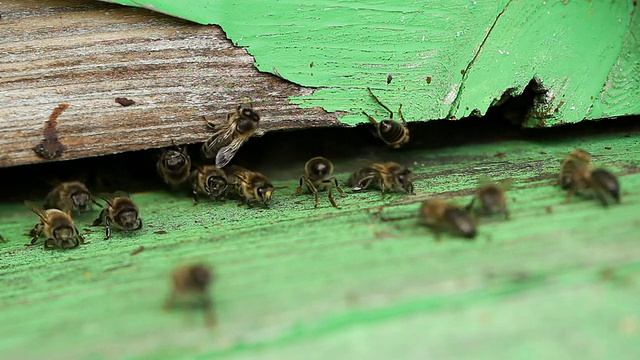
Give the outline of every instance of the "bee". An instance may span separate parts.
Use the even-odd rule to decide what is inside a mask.
[[[347,182],[347,186],[352,186],[352,191],[360,191],[373,186],[381,190],[382,196],[388,191],[404,191],[410,194],[414,193],[413,181],[413,176],[408,168],[402,166],[394,162],[386,162],[384,163],[374,163],[360,169],[351,175]]]
[[[220,199],[224,197],[228,188],[228,181],[225,172],[214,165],[202,165],[192,172],[192,190],[194,203],[198,203],[198,194],[205,194],[213,200],[216,199]]]
[[[260,205],[268,206],[272,200],[272,195],[275,189],[269,180],[262,174],[258,172],[254,172],[237,166],[235,166],[227,171],[228,181],[234,186],[235,192],[240,198],[242,202],[248,204],[249,206]]]
[[[180,306],[190,308],[201,308],[204,312],[206,321],[210,326],[216,322],[212,310],[212,303],[209,291],[210,285],[213,279],[213,275],[209,268],[203,265],[198,264],[194,265],[189,265],[180,267],[174,270],[172,276],[173,290],[163,306],[167,309],[175,308]]]
[[[561,188],[565,190],[570,190],[572,193],[578,190],[586,187],[587,180],[591,171],[591,163],[590,154],[583,150],[578,149],[572,151],[562,162],[558,181]]]
[[[423,201],[420,210],[419,217],[422,224],[432,228],[438,239],[442,231],[448,231],[460,236],[467,238],[474,238],[477,234],[477,226],[475,218],[462,208],[454,204],[440,200],[434,199]]]
[[[589,153],[582,150],[573,150],[563,161],[561,167],[559,177],[559,183],[562,189],[567,190],[567,202],[575,193],[581,193],[587,195],[594,195],[605,207],[612,201],[620,203],[620,186],[616,177],[608,171],[601,168],[593,169],[592,166]]]
[[[238,106],[236,111],[227,115],[227,123],[225,127],[215,131],[215,132],[209,139],[205,141],[202,147],[202,153],[205,158],[210,159],[215,158],[215,165],[220,168],[225,167],[235,155],[240,148],[250,137],[256,133],[260,118],[257,112],[250,108]],[[207,125],[211,128],[215,129],[215,125],[207,121]]]
[[[111,225],[113,224],[118,228],[127,231],[137,230],[141,229],[143,225],[139,213],[138,208],[131,198],[125,192],[117,192],[112,195],[102,195],[100,196],[106,203],[100,213],[98,218],[93,221],[92,226],[105,225],[105,236],[104,240],[108,240],[111,236]]]
[[[44,209],[58,209],[70,213],[71,211],[84,212],[91,209],[92,196],[84,183],[77,181],[73,181],[69,182],[63,182],[59,184],[50,191],[46,197]]]
[[[390,115],[388,120],[384,120],[380,122],[376,121],[374,118],[363,111],[363,113],[374,126],[376,130],[375,135],[392,148],[397,149],[401,147],[410,140],[409,131],[401,110],[402,106],[401,104],[398,111],[402,121],[400,122],[393,120],[393,112],[375,96],[369,87],[366,88],[370,94],[379,105],[389,112]]]
[[[25,201],[25,205],[32,211],[39,216],[40,220],[28,234],[33,237],[27,246],[35,245],[41,235],[45,235],[44,248],[48,249],[60,248],[65,249],[74,248],[85,243],[84,239],[78,230],[71,217],[69,212],[65,212],[58,209],[49,209],[45,210],[40,208],[30,201]]]
[[[510,188],[511,182],[510,180],[505,180],[499,183],[495,183],[485,179],[480,181],[480,185],[477,189],[475,195],[465,209],[469,212],[476,210],[475,211],[482,215],[504,214],[505,219],[509,219],[510,214],[507,207],[506,200],[505,191]],[[474,209],[476,199],[480,206]]]
[[[161,150],[160,157],[156,165],[157,171],[165,183],[175,187],[185,182],[189,178],[191,169],[191,159],[187,151],[186,147],[180,147],[174,144],[172,148]]]
[[[333,207],[338,207],[333,198],[332,193],[334,186],[341,195],[341,196],[345,196],[344,192],[339,186],[336,178],[331,176],[333,172],[333,164],[327,159],[323,157],[315,157],[306,162],[305,167],[305,175],[300,177],[299,186],[294,194],[297,195],[301,192],[303,185],[306,185],[308,192],[315,194],[315,208],[318,208],[319,200],[318,189],[321,187],[328,188],[328,198]]]

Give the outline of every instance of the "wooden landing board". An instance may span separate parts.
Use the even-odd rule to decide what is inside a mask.
[[[415,196],[389,194],[382,201],[379,192],[351,193],[337,200],[342,209],[331,208],[323,192],[319,209],[314,209],[312,195],[293,196],[302,169],[283,167],[266,173],[287,189],[278,189],[270,209],[248,209],[228,200],[225,204],[203,202],[195,207],[187,196],[161,191],[134,194],[146,226],[136,234],[114,233],[112,240],[102,241],[103,229],[88,226],[98,211],[76,219],[90,244],[65,252],[23,246],[37,217],[19,203],[0,203],[0,233],[7,241],[0,244],[0,359],[140,358],[304,359],[506,359],[640,359],[640,248],[639,244],[640,182],[639,131],[565,139],[529,139],[398,153],[394,159],[410,166],[417,175]],[[374,213],[381,210],[387,218],[416,214],[420,199],[439,194],[465,205],[479,177],[514,178],[514,188],[507,194],[512,217],[508,222],[499,217],[481,221],[477,240],[471,242],[446,236],[440,241],[413,219],[382,222]],[[563,192],[554,185],[559,165],[558,157],[579,146],[592,153],[594,163],[619,175],[622,188],[622,204],[604,208],[593,200],[576,198],[565,205]],[[200,314],[168,313],[160,308],[169,292],[169,275],[176,265],[201,261],[214,267],[218,278],[213,288],[218,324],[215,330],[205,328]],[[336,162],[336,176],[343,181],[357,165],[356,160]]]

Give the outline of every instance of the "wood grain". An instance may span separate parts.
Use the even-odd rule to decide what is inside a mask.
[[[71,105],[58,119],[58,137],[67,149],[59,159],[64,160],[167,146],[173,140],[179,144],[200,142],[209,137],[202,116],[214,121],[224,121],[226,114],[242,103],[250,103],[261,113],[263,130],[272,130],[320,126],[341,126],[334,115],[319,108],[299,108],[288,101],[289,96],[310,95],[314,89],[298,86],[271,74],[261,73],[253,67],[254,60],[243,48],[234,47],[219,27],[201,25],[140,9],[89,1],[55,0],[42,3],[19,0],[0,4],[0,46],[2,50],[0,67],[0,167],[42,162],[31,149],[43,139],[42,129],[52,110],[63,102]],[[114,101],[119,97],[125,97],[135,101],[135,105],[124,107]]]

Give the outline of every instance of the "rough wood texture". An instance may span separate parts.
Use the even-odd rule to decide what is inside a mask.
[[[273,75],[258,72],[253,66],[254,59],[244,49],[234,47],[218,26],[204,26],[141,9],[90,1],[57,0],[44,2],[17,0],[0,4],[0,46],[2,50],[0,67],[0,167],[42,162],[31,149],[42,140],[44,123],[60,102],[71,105],[58,119],[58,136],[67,149],[59,159],[64,160],[149,148],[166,146],[173,140],[177,143],[192,143],[205,140],[209,133],[205,128],[202,116],[214,121],[224,121],[226,114],[241,103],[252,102],[255,109],[262,114],[262,127],[266,130],[320,126],[340,126],[334,116],[318,108],[301,109],[289,103],[288,97],[310,95],[312,90],[288,82]],[[135,105],[124,107],[114,101],[118,97],[126,97],[135,101]]]

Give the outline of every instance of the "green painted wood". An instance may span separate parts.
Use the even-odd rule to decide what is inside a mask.
[[[290,98],[302,107],[320,106],[329,111],[346,112],[340,121],[349,124],[367,122],[361,110],[372,112],[381,110],[365,92],[367,86],[373,87],[383,101],[395,110],[401,103],[407,120],[424,120],[465,117],[474,114],[483,114],[506,93],[516,97],[533,78],[548,91],[524,124],[531,127],[560,124],[640,113],[640,62],[639,24],[635,0],[598,1],[546,1],[534,3],[523,1],[407,1],[383,0],[374,2],[346,0],[317,2],[279,1],[267,6],[257,6],[250,0],[227,2],[206,0],[192,1],[189,6],[166,0],[142,1],[113,1],[128,5],[135,4],[205,24],[219,24],[236,45],[245,47],[256,59],[256,67],[262,71],[274,73],[293,82],[318,89],[313,95]],[[386,84],[389,74],[393,80]]]
[[[396,158],[415,169],[417,196],[387,195],[383,201],[377,192],[352,194],[338,200],[341,209],[333,209],[323,197],[320,207],[314,210],[312,196],[293,196],[299,169],[284,167],[266,175],[276,178],[275,185],[289,188],[277,190],[270,209],[247,209],[232,202],[192,204],[191,198],[166,192],[135,193],[146,226],[137,234],[115,233],[110,241],[102,241],[103,231],[94,227],[86,236],[92,243],[66,252],[23,247],[36,217],[19,203],[0,203],[0,233],[7,241],[0,245],[0,359],[157,358],[300,359],[478,358],[546,359],[631,359],[640,357],[640,247],[637,233],[640,226],[640,133],[635,132],[556,140],[523,140],[404,152]],[[514,179],[514,187],[508,194],[512,219],[506,222],[498,218],[482,221],[478,240],[470,242],[446,236],[440,242],[412,219],[383,222],[374,214],[379,211],[390,218],[416,213],[419,200],[432,195],[448,196],[464,205],[480,176]],[[577,198],[565,205],[563,192],[553,185],[561,156],[577,146],[592,153],[595,165],[606,167],[621,177],[622,204],[605,208],[592,200]],[[169,291],[169,274],[177,265],[200,261],[214,266],[218,278],[213,289],[218,323],[215,329],[206,328],[199,314],[163,311],[161,306]],[[338,178],[344,180],[359,162],[348,160],[335,163]],[[76,219],[83,230],[97,212]],[[146,250],[131,256],[142,245]]]

